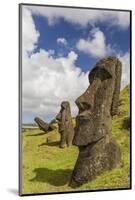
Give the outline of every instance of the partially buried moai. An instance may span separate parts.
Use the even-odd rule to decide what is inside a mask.
[[[122,67],[121,63],[117,58],[113,57],[107,57],[97,62],[95,66],[89,74],[89,80],[90,84],[86,91],[78,98],[77,97],[76,103],[79,109],[79,112],[76,118],[75,137],[74,135],[73,144],[79,147],[79,154],[73,171],[69,185],[72,187],[77,187],[88,181],[90,181],[103,172],[103,171],[112,169],[112,168],[121,166],[121,154],[120,149],[118,145],[114,139],[112,139],[111,129],[112,125],[112,116],[117,114],[118,110],[118,105],[120,89],[121,77],[121,73]]]
[[[38,124],[39,128],[45,132],[52,131],[54,128],[55,127],[51,124],[49,124],[45,122],[41,119],[39,117],[35,117],[34,121]]]
[[[70,105],[68,101],[64,101],[61,103],[61,107],[60,111],[56,117],[56,119],[58,122],[59,132],[61,137],[60,140],[60,148],[64,148],[67,145],[68,146],[72,145],[72,142],[74,134],[74,130],[72,122],[71,114]]]

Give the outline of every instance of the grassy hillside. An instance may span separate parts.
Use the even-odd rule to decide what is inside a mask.
[[[22,193],[25,194],[52,192],[74,191],[68,185],[73,168],[77,159],[78,151],[77,147],[73,146],[69,148],[61,149],[58,147],[59,141],[59,134],[57,129],[56,129],[46,134],[39,129],[35,130],[31,130],[26,132],[23,132],[22,137],[22,185]],[[129,175],[130,167],[130,122],[129,115],[130,117],[129,98],[129,86],[126,86],[120,95],[119,111],[119,115],[113,118],[112,132],[113,136],[119,144],[121,148],[123,162],[123,166],[121,168],[108,171],[99,176],[94,180],[74,190],[92,190],[103,189],[126,188],[130,188],[130,173]]]

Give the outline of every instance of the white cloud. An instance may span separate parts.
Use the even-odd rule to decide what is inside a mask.
[[[90,37],[86,40],[84,39],[80,39],[76,45],[79,50],[84,52],[88,54],[93,57],[97,58],[101,58],[106,56],[109,55],[113,55],[113,54],[119,58],[122,63],[122,74],[121,85],[121,89],[123,89],[128,83],[129,85],[130,79],[130,56],[129,52],[127,52],[124,54],[121,53],[117,54],[116,50],[112,48],[110,44],[106,44],[106,39],[104,33],[98,28],[93,28],[90,32]]]
[[[57,43],[59,44],[60,43],[66,46],[67,44],[67,40],[64,38],[57,38]]]
[[[39,35],[34,24],[31,14],[29,10],[23,10],[23,30],[25,34],[23,36],[23,48],[24,50],[22,67],[23,77],[23,89],[22,93],[23,97],[23,113],[29,113],[30,116],[38,115],[41,116],[45,115],[45,116],[50,118],[55,116],[60,109],[60,105],[63,100],[70,100],[72,113],[73,115],[77,114],[78,110],[74,102],[77,97],[87,88],[88,84],[88,74],[83,73],[80,68],[76,66],[75,62],[78,56],[74,51],[69,52],[69,54],[65,57],[54,58],[54,50],[47,51],[42,49],[38,52],[34,53],[33,51],[36,46],[38,39]],[[30,56],[26,52],[31,53]],[[29,31],[27,29],[28,27]],[[22,117],[25,118],[25,116]]]
[[[121,85],[121,89],[123,89],[126,85],[130,83],[130,56],[129,52],[124,53],[126,54],[120,55],[119,53],[118,57],[122,63],[122,76]]]
[[[54,117],[60,109],[60,105],[63,100],[67,100],[70,101],[72,113],[74,116],[78,110],[74,102],[76,98],[82,94],[85,90],[89,84],[88,79],[88,73],[83,73],[80,68],[76,66],[76,62],[78,55],[73,51],[69,52],[69,53],[66,57],[62,56],[58,58],[54,57],[55,52],[51,49],[48,51],[42,49],[38,52],[34,53],[33,51],[36,47],[39,37],[39,33],[36,29],[30,10],[26,9],[23,9],[23,60],[22,64],[23,86],[23,94],[23,113],[29,114],[25,117],[28,119],[28,115],[31,116],[36,116],[36,115],[49,117],[50,119]],[[129,53],[123,55],[118,55],[123,64],[122,87],[126,85],[129,81]],[[93,36],[95,35],[96,40],[100,40],[100,46],[104,52],[106,51],[104,34],[98,29],[93,29]],[[97,43],[92,41],[94,47],[96,48]],[[101,55],[100,50],[96,55]],[[92,51],[90,52],[94,55]],[[25,116],[23,114],[23,119]]]
[[[98,10],[91,9],[87,9],[61,8],[52,7],[28,6],[32,11],[34,14],[41,15],[47,18],[48,20],[49,25],[53,25],[58,22],[60,18],[64,18],[67,21],[76,24],[80,24],[81,26],[85,26],[89,24],[94,25],[96,25],[97,22],[105,22],[109,24],[110,27],[110,25],[117,26],[124,29],[128,27],[130,22],[130,16],[129,12],[117,11]]]
[[[35,25],[32,18],[31,11],[30,13],[28,9],[23,8],[22,13],[22,34],[23,48],[23,52],[32,52],[36,47],[37,42],[40,34],[39,33],[36,29]]]
[[[85,53],[89,54],[91,56],[96,58],[100,58],[110,54],[113,53],[114,50],[111,49],[111,45],[110,44],[106,44],[106,39],[104,33],[98,28],[93,28],[90,32],[90,37],[89,35],[88,39],[81,39],[77,42],[76,46],[79,50],[84,52]]]
[[[88,84],[88,74],[84,74],[75,64],[76,58],[77,60],[77,55],[73,51],[69,53],[67,57],[54,58],[50,56],[48,52],[44,50],[40,50],[40,52],[33,54],[28,60],[29,65],[23,66],[23,108],[25,111],[29,111],[37,113],[45,113],[46,115],[50,114],[54,115],[58,112],[60,104],[64,100],[70,101],[72,108],[72,114],[77,114],[77,109],[74,103],[75,99],[87,88]]]

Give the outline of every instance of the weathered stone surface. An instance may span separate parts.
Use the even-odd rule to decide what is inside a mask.
[[[74,135],[74,130],[72,122],[70,107],[70,105],[68,101],[63,101],[61,104],[61,109],[57,116],[56,117],[57,122],[58,120],[59,132],[61,136],[60,143],[60,148],[64,148],[66,146],[64,145],[70,146],[72,144],[72,140]]]
[[[34,119],[37,124],[38,124],[39,128],[45,132],[46,132],[50,131],[54,129],[54,126],[45,122],[41,119],[38,117],[37,117]]]
[[[112,116],[117,114],[120,89],[121,75],[121,62],[117,58],[113,57],[108,57],[97,62],[95,66],[89,74],[89,78],[90,84],[86,91],[78,98],[77,97],[76,103],[79,109],[78,115],[76,118],[76,122],[75,135],[73,140],[73,144],[79,147],[79,153],[77,161],[72,174],[71,180],[69,185],[72,187],[77,187],[84,183],[93,179],[98,175],[104,171],[109,170],[115,167],[121,166],[121,154],[120,149],[117,143],[112,139],[111,128]]]

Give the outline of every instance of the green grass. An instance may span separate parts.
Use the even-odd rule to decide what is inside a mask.
[[[122,168],[117,168],[106,172],[99,176],[97,176],[95,180],[91,181],[76,189],[73,189],[68,186],[69,180],[77,158],[78,152],[77,147],[73,146],[68,148],[62,149],[58,148],[60,136],[57,128],[47,134],[38,129],[25,132],[23,132],[22,137],[22,194],[46,193],[81,190],[96,190],[122,188],[130,188],[130,122],[129,94],[129,85],[121,92],[120,98],[119,115],[114,117],[112,123],[112,132],[113,136],[117,141],[121,148],[123,164]],[[48,137],[48,144],[46,141]]]

